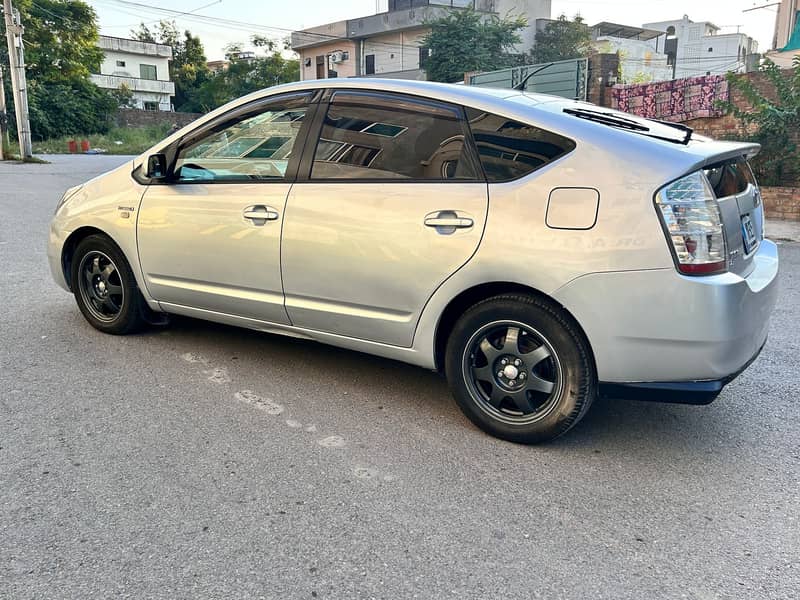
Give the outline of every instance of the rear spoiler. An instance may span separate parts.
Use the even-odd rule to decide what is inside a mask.
[[[692,150],[709,151],[705,157],[698,155],[698,162],[693,166],[691,170],[697,170],[735,159],[743,157],[750,159],[757,155],[761,149],[761,145],[757,143],[723,142],[713,141],[707,142],[698,138],[692,146]]]

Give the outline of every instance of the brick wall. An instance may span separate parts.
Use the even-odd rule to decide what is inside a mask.
[[[760,187],[762,198],[766,216],[772,219],[785,219],[789,220],[800,221],[800,187]]]
[[[166,124],[171,125],[177,123],[178,126],[182,127],[190,123],[203,115],[196,113],[190,113],[159,111],[148,111],[137,109],[132,109],[120,108],[115,118],[117,127],[132,128]]]

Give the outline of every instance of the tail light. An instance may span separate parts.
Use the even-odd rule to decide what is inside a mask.
[[[705,175],[700,170],[684,177],[663,188],[657,193],[655,201],[676,257],[678,270],[683,273],[697,275],[715,274],[726,271],[726,243],[720,211],[715,195]]]

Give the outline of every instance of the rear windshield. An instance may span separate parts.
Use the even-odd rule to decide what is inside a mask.
[[[722,198],[727,197],[745,192],[751,184],[756,187],[756,181],[751,169],[746,159],[742,158],[733,161],[729,161],[708,167],[704,171],[714,191],[717,198]]]

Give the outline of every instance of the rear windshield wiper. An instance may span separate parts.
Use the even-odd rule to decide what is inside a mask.
[[[686,145],[690,141],[693,130],[685,125],[649,119],[645,120],[675,129],[681,131],[684,135],[680,138],[675,138],[656,134],[647,126],[638,121],[620,116],[614,113],[584,109],[580,109],[564,108],[563,112],[580,118],[618,128],[640,133],[653,138],[675,143]]]

